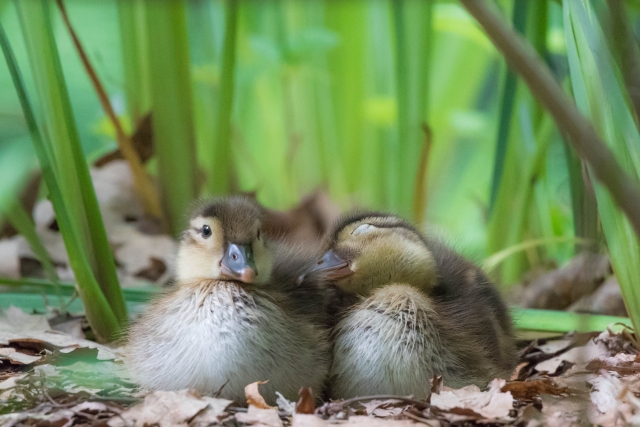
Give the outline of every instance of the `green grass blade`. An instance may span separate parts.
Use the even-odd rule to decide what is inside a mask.
[[[32,278],[13,279],[13,278],[0,277],[0,285],[10,286],[13,292],[19,293],[34,294],[57,295],[59,291],[61,296],[72,296],[77,288],[77,284],[66,282],[58,282],[58,290],[57,290],[52,282],[47,280]],[[151,284],[147,286],[124,288],[123,293],[124,297],[127,302],[147,302],[157,295],[163,292],[163,290]]]
[[[517,79],[516,74],[508,68],[505,78],[501,102],[497,140],[495,152],[494,164],[489,199],[489,213],[493,212],[493,209],[496,202],[504,170],[504,166],[507,153],[507,146],[509,139],[509,131],[511,127],[517,84]],[[512,19],[514,27],[519,33],[523,34],[525,30],[527,21],[527,9],[529,4],[528,0],[516,0],[515,2]]]
[[[208,189],[213,194],[225,194],[231,191],[232,155],[231,120],[233,109],[233,100],[234,96],[236,45],[239,2],[235,0],[227,0],[225,11],[225,32],[222,56],[222,68],[221,73],[218,112],[212,153],[215,167],[208,174]]]
[[[16,60],[3,28],[0,24],[0,44],[12,78],[38,158],[40,162],[43,177],[46,182],[60,228],[69,256],[71,266],[78,281],[78,290],[84,303],[87,317],[97,336],[106,341],[117,338],[121,330],[121,324],[112,310],[92,272],[90,263],[82,247],[81,241],[75,233],[75,228],[66,210],[66,205],[55,174],[52,160],[39,131]]]
[[[624,327],[633,327],[629,318],[612,316],[583,314],[562,311],[512,308],[512,315],[517,329],[524,330],[565,333],[573,331],[582,332],[586,332],[603,331],[613,324],[612,330],[619,330]]]
[[[186,10],[184,1],[161,2],[154,0],[147,0],[145,5],[147,52],[149,63],[149,72],[154,138],[158,167],[158,180],[160,184],[162,200],[170,228],[176,236],[182,228],[185,213],[197,194],[197,174],[191,81],[189,64],[190,63],[186,22]]]
[[[125,325],[128,321],[126,309],[115,270],[115,264],[102,219],[87,163],[82,150],[60,61],[51,23],[49,2],[30,0],[19,3],[19,13],[40,102],[46,127],[51,144],[48,144],[53,154],[55,175],[58,180],[76,236],[82,236],[85,243],[83,247],[87,254],[96,278],[118,321]]]
[[[565,39],[567,44],[569,67],[577,105],[584,114],[590,116],[598,133],[605,139],[623,168],[637,180],[640,175],[640,138],[633,114],[625,100],[625,85],[612,66],[611,55],[607,48],[604,36],[589,4],[580,0],[569,0],[563,4],[565,27]],[[640,241],[630,221],[620,210],[611,193],[598,182],[594,182],[596,196],[604,234],[609,251],[613,268],[621,288],[627,310],[636,328],[640,326],[640,289],[637,285],[638,272],[637,268],[640,263]]]

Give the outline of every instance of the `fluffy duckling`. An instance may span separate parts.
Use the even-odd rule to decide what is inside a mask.
[[[382,394],[411,395],[417,398],[426,398],[429,393],[429,380],[435,375],[442,375],[445,385],[457,387],[473,384],[485,386],[492,378],[509,375],[515,366],[516,356],[512,324],[506,307],[497,291],[478,267],[438,242],[425,238],[413,227],[398,217],[377,213],[366,213],[347,217],[335,227],[329,238],[329,249],[314,269],[327,272],[337,287],[360,296],[360,301],[346,310],[335,329],[334,358],[330,373],[332,398],[347,398],[357,396]]]
[[[307,276],[303,284],[298,277],[316,261],[308,254],[275,248],[261,238],[261,214],[257,203],[242,197],[229,197],[198,207],[191,217],[189,227],[182,235],[176,262],[176,288],[153,303],[131,328],[125,350],[125,361],[132,379],[144,388],[165,390],[194,389],[204,394],[214,395],[244,403],[244,387],[251,382],[269,380],[262,388],[267,401],[273,403],[275,390],[295,401],[300,386],[308,386],[320,393],[329,369],[329,351],[325,329],[320,325],[323,302],[319,287],[312,287],[313,275]]]

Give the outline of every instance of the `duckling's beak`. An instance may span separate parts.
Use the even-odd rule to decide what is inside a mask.
[[[328,250],[313,268],[312,271],[327,271],[329,280],[345,277],[354,273],[351,269],[348,261],[346,261],[336,254],[333,250]]]
[[[223,277],[227,279],[249,283],[253,282],[258,273],[254,262],[251,244],[241,245],[230,243],[226,252],[221,261],[221,272]]]

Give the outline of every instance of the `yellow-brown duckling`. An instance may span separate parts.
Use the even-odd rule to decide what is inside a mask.
[[[202,205],[191,216],[189,227],[182,235],[176,262],[177,287],[153,303],[131,328],[125,350],[125,361],[133,381],[148,389],[175,390],[187,388],[233,400],[240,404],[244,403],[244,387],[249,383],[268,380],[262,390],[267,401],[274,403],[276,390],[294,401],[301,386],[308,386],[320,393],[328,372],[330,353],[325,329],[321,326],[323,302],[319,288],[313,286],[311,275],[301,284],[299,277],[316,259],[293,249],[281,249],[261,239],[261,214],[257,203],[243,197],[230,197]]]
[[[378,394],[411,395],[417,398],[427,398],[430,389],[429,380],[436,375],[442,375],[445,385],[459,387],[471,384],[484,385],[493,378],[509,376],[515,365],[516,357],[512,323],[505,305],[497,291],[478,267],[435,240],[427,239],[412,226],[396,216],[378,213],[351,215],[338,224],[329,236],[328,250],[314,269],[328,273],[336,287],[360,296],[359,301],[347,309],[334,330],[333,364],[330,373],[331,398],[340,398]]]

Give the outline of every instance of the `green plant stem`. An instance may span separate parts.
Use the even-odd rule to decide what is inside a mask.
[[[135,127],[149,111],[151,104],[149,82],[149,73],[147,55],[146,25],[144,15],[144,0],[118,0],[119,25],[123,58],[123,68],[125,79],[125,90],[127,102],[127,108]]]
[[[77,284],[66,282],[58,282],[58,290],[55,290],[53,283],[47,280],[32,278],[13,279],[13,278],[0,277],[0,285],[11,286],[13,291],[21,293],[42,293],[49,294],[53,291],[56,295],[71,296],[77,288]],[[124,288],[123,293],[125,300],[129,302],[146,302],[150,300],[155,296],[163,292],[163,290],[151,284],[145,286],[129,288]]]
[[[44,179],[47,185],[57,218],[69,256],[71,266],[78,281],[78,290],[84,303],[86,314],[90,324],[99,338],[105,341],[116,339],[120,334],[122,324],[112,310],[91,270],[91,266],[85,252],[81,249],[82,244],[78,236],[74,234],[75,229],[66,211],[63,195],[58,185],[50,155],[38,129],[33,111],[29,102],[22,77],[18,68],[16,59],[5,33],[4,29],[0,23],[0,44],[12,78],[39,161]]]
[[[636,125],[640,130],[640,121],[638,116],[640,115],[640,54],[635,35],[629,24],[629,14],[624,1],[614,0],[607,0],[608,7],[610,12],[610,42],[613,51],[620,66],[629,98],[633,107]]]
[[[563,311],[530,309],[512,308],[512,314],[517,329],[548,332],[558,332],[562,333],[574,331],[581,332],[605,331],[611,325],[613,330],[618,330],[625,326],[631,328],[632,324],[629,318],[603,315],[582,314]]]
[[[225,33],[222,57],[222,69],[220,83],[220,99],[218,109],[217,125],[215,130],[214,151],[213,149],[215,167],[208,175],[208,183],[209,191],[214,194],[227,194],[231,189],[232,158],[231,121],[234,95],[237,28],[239,1],[235,0],[227,0],[225,14]]]
[[[197,195],[197,183],[196,179],[197,165],[196,160],[190,64],[185,2],[181,0],[166,2],[154,0],[147,0],[145,4],[145,8],[148,56],[154,139],[158,166],[158,180],[160,184],[162,200],[170,230],[177,235],[182,228],[185,212]]]
[[[509,139],[509,133],[512,121],[513,109],[516,94],[517,84],[516,74],[511,70],[507,68],[502,95],[498,131],[489,201],[489,214],[491,214],[497,199],[499,189],[503,174]],[[518,33],[523,34],[525,30],[527,19],[527,14],[528,0],[516,0],[513,12],[513,22],[514,28]]]
[[[581,157],[586,160],[595,176],[606,188],[613,199],[626,215],[633,227],[637,236],[640,236],[640,187],[637,181],[628,176],[620,166],[613,153],[598,135],[590,122],[580,114],[574,104],[567,98],[547,67],[523,38],[504,24],[495,12],[491,11],[485,0],[460,0],[466,9],[471,13],[485,30],[489,37],[514,69],[518,72],[529,87],[532,93],[553,117],[559,129],[569,136],[569,140]]]

